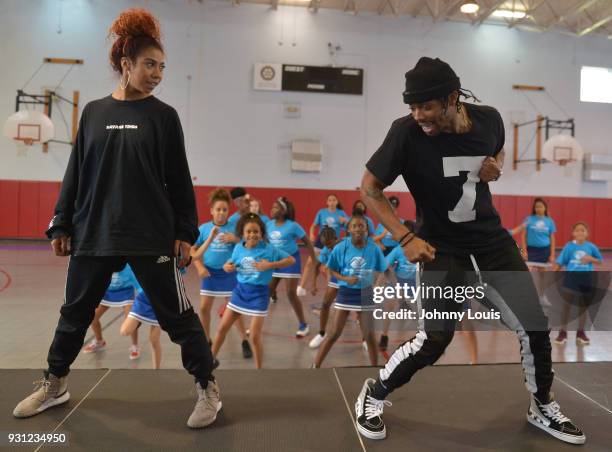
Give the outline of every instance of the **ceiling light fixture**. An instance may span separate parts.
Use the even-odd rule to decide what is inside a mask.
[[[465,14],[472,14],[476,13],[479,9],[479,5],[477,3],[473,2],[465,2],[460,6],[460,11]]]
[[[500,9],[493,11],[492,16],[501,18],[516,19],[521,19],[525,17],[526,17],[527,13],[524,11],[516,11],[501,9]]]

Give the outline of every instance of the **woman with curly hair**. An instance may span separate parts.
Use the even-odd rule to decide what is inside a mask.
[[[196,406],[187,423],[190,428],[204,427],[214,422],[221,405],[218,388],[213,376],[213,358],[201,324],[186,295],[180,269],[189,264],[191,246],[199,236],[195,198],[185,150],[181,124],[176,110],[152,95],[153,91],[163,78],[165,63],[159,21],[145,9],[130,9],[121,13],[111,26],[109,34],[114,40],[110,54],[110,64],[119,77],[118,85],[112,94],[87,104],[84,109],[53,217],[46,233],[57,256],[69,256],[64,304],[60,308],[60,317],[48,355],[48,368],[35,391],[15,407],[14,416],[21,418],[33,416],[51,407],[68,402],[67,377],[70,367],[82,346],[87,329],[113,274],[129,263],[150,301],[161,328],[167,331],[172,341],[180,346],[184,367],[195,378],[198,397]]]

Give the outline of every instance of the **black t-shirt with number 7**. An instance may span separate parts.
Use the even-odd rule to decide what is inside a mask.
[[[513,240],[501,224],[499,215],[494,207],[488,184],[480,181],[478,174],[484,159],[489,156],[495,157],[504,146],[505,137],[503,121],[498,111],[491,107],[464,103],[473,125],[468,133],[461,134],[441,133],[436,136],[428,137],[410,114],[394,121],[383,143],[366,164],[367,169],[384,184],[391,185],[398,176],[402,175],[416,203],[418,235],[431,243],[439,252],[468,253],[478,254],[512,244]]]

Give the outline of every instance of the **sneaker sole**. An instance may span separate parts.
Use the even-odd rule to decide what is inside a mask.
[[[590,341],[586,341],[582,339],[576,339],[576,343],[579,345],[589,345],[590,343]]]
[[[561,433],[544,425],[540,423],[536,420],[532,418],[528,413],[526,417],[529,423],[542,430],[554,437],[558,439],[567,443],[574,444],[584,444],[586,440],[585,434],[580,437],[572,435]]]
[[[558,345],[564,345],[567,341],[568,340],[564,340],[560,341],[556,340],[553,342]]]
[[[129,359],[132,360],[136,360],[140,358],[140,355],[136,356],[132,356],[130,355]]]
[[[371,432],[363,428],[360,424],[356,422],[356,425],[358,430],[360,434],[369,439],[376,440],[381,440],[386,438],[386,429],[380,432]]]
[[[13,413],[16,418],[28,418],[34,416],[43,412],[52,407],[60,405],[65,403],[69,401],[70,397],[70,394],[67,390],[63,395],[57,398],[51,399],[44,403],[33,412],[26,414],[22,414],[18,415]]]

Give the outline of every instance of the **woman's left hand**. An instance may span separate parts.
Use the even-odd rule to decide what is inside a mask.
[[[179,240],[175,240],[174,249],[174,255],[179,258],[178,264],[178,268],[183,268],[189,265],[191,261],[191,254],[190,256],[191,245],[187,242]]]

